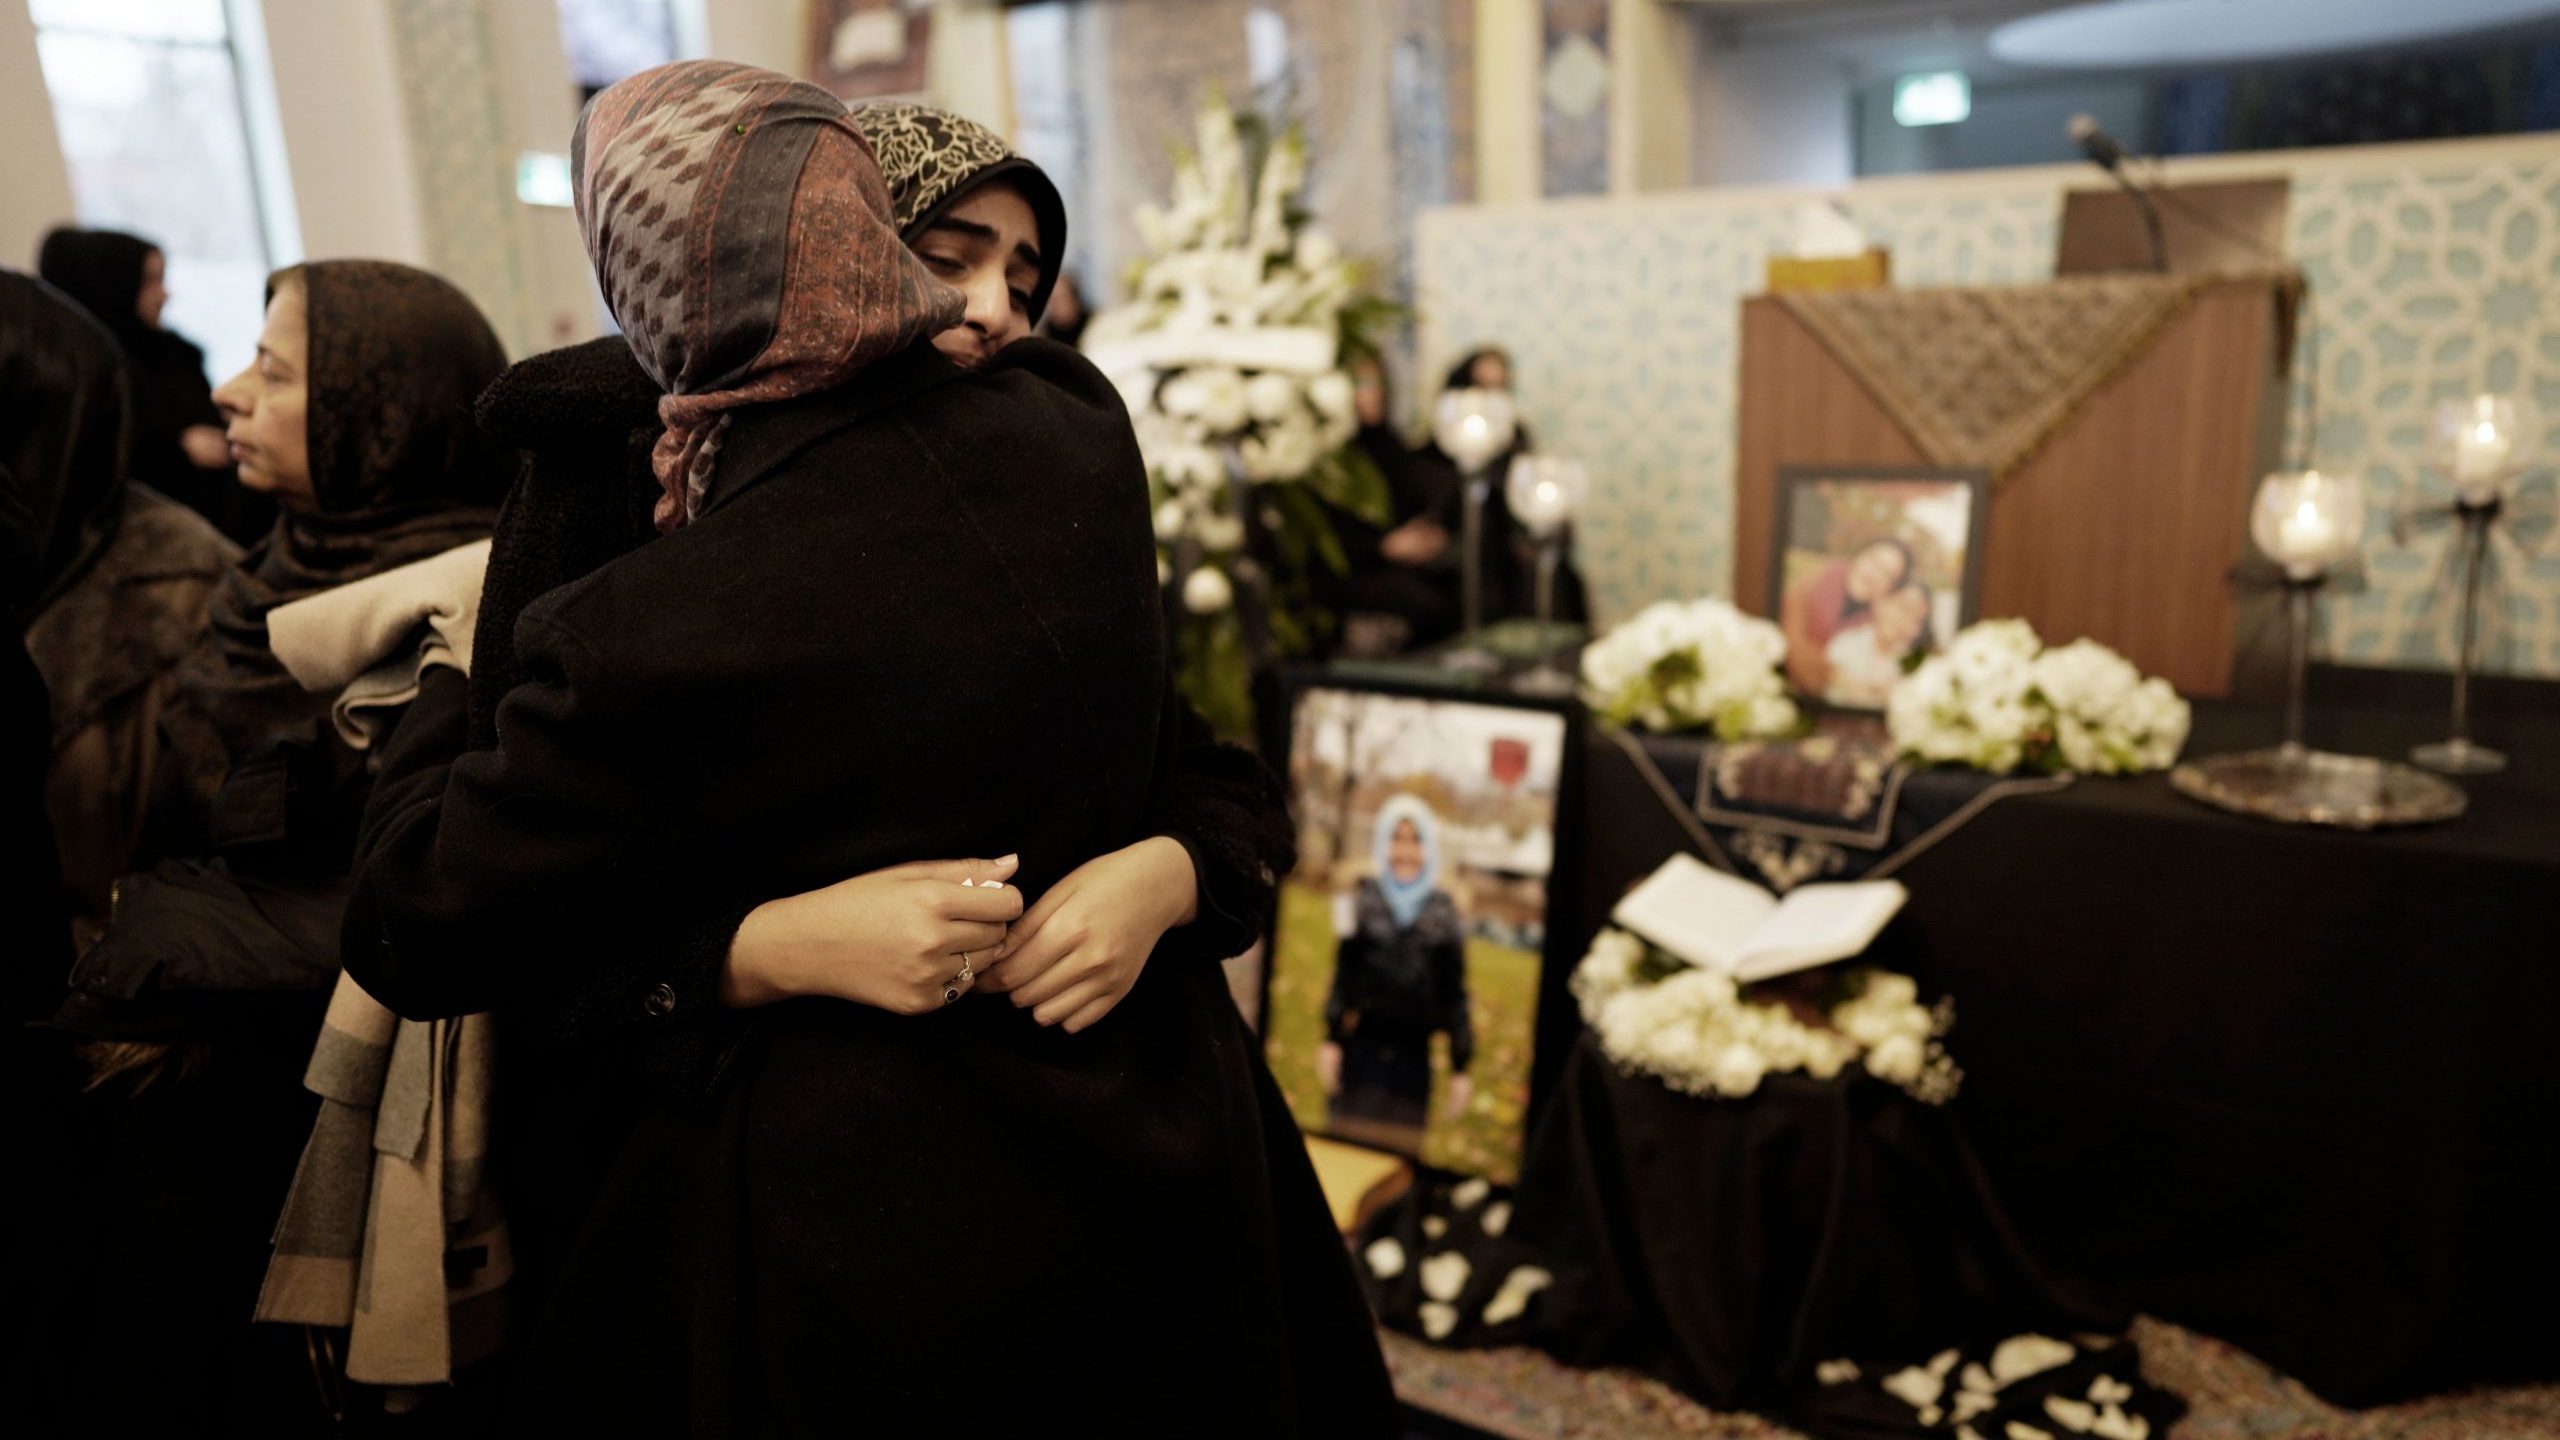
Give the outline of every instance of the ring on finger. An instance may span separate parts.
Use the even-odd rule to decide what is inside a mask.
[[[973,987],[976,979],[971,952],[962,952],[960,969],[943,985],[943,1004],[947,1006],[955,1002]]]

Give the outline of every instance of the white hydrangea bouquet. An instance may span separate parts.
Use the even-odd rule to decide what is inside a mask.
[[[1152,482],[1160,579],[1177,591],[1182,617],[1179,652],[1184,690],[1221,731],[1249,730],[1249,658],[1238,605],[1258,607],[1251,620],[1281,659],[1307,653],[1330,624],[1309,598],[1308,567],[1346,565],[1319,496],[1374,521],[1386,520],[1385,478],[1352,442],[1359,425],[1347,358],[1370,347],[1367,334],[1396,308],[1367,294],[1363,273],[1300,208],[1307,175],[1303,138],[1293,130],[1273,136],[1259,115],[1234,111],[1213,91],[1198,116],[1194,149],[1178,155],[1169,206],[1142,206],[1135,217],[1149,255],[1129,268],[1129,302],[1096,317],[1084,341],[1089,356],[1116,384],[1127,403]],[[1273,541],[1259,561],[1248,544],[1254,521]]]
[[[1797,728],[1800,714],[1788,695],[1781,669],[1787,644],[1778,625],[1743,614],[1724,600],[1703,598],[1653,603],[1587,646],[1581,658],[1584,700],[1604,721],[1666,732],[1705,729],[1728,742],[1785,735]]]
[[[1794,1009],[1718,972],[1692,966],[1625,930],[1603,929],[1570,981],[1586,1024],[1614,1064],[1656,1077],[1675,1090],[1698,1096],[1738,1098],[1753,1094],[1768,1074],[1800,1071],[1821,1080],[1833,1079],[1853,1064],[1931,1105],[1945,1102],[1960,1088],[1961,1074],[1941,1042],[1954,1020],[1952,1003],[1923,1007],[1910,976],[1862,967],[1839,979],[1821,1009],[1828,1023],[1810,1024]]]
[[[2129,774],[2164,769],[2174,763],[2190,731],[2190,707],[2163,678],[2146,678],[2124,657],[2091,639],[2047,649],[2029,623],[2015,619],[1982,621],[1958,633],[1945,649],[1898,682],[1887,701],[1886,720],[1891,739],[1902,752],[1924,763],[1967,767],[2003,774],[2025,769],[2049,773]]]

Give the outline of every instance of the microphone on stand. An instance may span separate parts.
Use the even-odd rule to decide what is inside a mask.
[[[2110,174],[2134,201],[2145,223],[2154,270],[2165,274],[2169,270],[2162,222],[2153,198],[2146,188],[2134,181],[2124,168],[2128,153],[2123,145],[2101,128],[2093,116],[2082,113],[2072,117],[2067,126],[2069,136],[2085,158]]]

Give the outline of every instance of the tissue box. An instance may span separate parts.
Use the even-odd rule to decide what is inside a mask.
[[[1805,258],[1770,256],[1766,263],[1766,287],[1771,294],[1795,291],[1829,291],[1886,287],[1891,284],[1889,251],[1872,247],[1859,255],[1834,258]]]

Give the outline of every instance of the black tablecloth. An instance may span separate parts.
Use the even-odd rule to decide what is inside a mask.
[[[1958,998],[1958,1026],[1948,1045],[1967,1073],[1958,1111],[1999,1194],[2036,1256],[2100,1294],[2239,1344],[2342,1403],[2363,1404],[2480,1380],[2560,1377],[2560,1199],[2560,1044],[2560,685],[2490,687],[2480,737],[2514,756],[2506,774],[2464,780],[2472,813],[2449,825],[2360,836],[2225,817],[2174,794],[2163,777],[2101,780],[1996,804],[1901,871],[1914,897],[1874,956]],[[1588,743],[1582,894],[1587,934],[1621,892],[1688,839],[1626,756],[1596,734]],[[2320,674],[2309,739],[2330,749],[2395,757],[2444,730],[2443,678]],[[2253,747],[2275,738],[2272,709],[2200,703],[2190,755]]]

